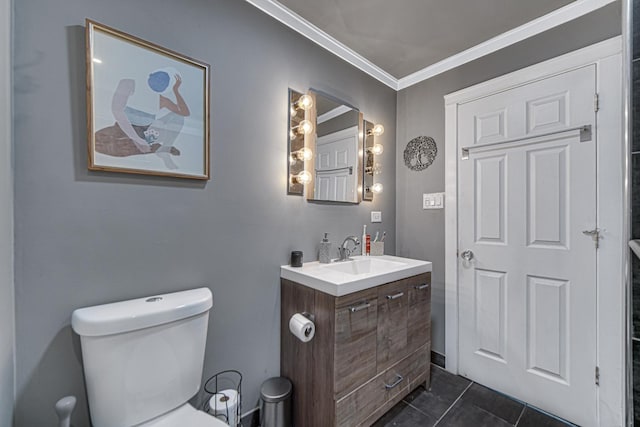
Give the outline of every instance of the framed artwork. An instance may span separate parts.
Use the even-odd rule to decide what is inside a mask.
[[[209,142],[209,92],[210,78],[209,65],[87,19],[86,24],[86,48],[89,170],[96,170],[208,180],[210,176]]]

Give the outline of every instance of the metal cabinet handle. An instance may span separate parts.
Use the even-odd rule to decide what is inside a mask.
[[[361,303],[361,304],[349,307],[349,311],[353,313],[369,308],[372,305],[367,301],[365,301]]]
[[[404,379],[402,375],[396,374],[396,378],[397,378],[395,382],[391,384],[386,384],[385,382],[385,388],[387,389],[391,389],[395,387],[400,384],[403,380]]]
[[[416,285],[415,284],[414,289],[418,290],[422,290],[426,289],[431,285],[427,284],[422,284],[420,285]]]
[[[389,300],[394,300],[403,296],[404,294],[404,292],[399,292],[399,293],[392,295],[388,295],[385,297]]]

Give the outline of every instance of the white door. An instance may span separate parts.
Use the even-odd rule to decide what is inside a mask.
[[[596,425],[596,242],[587,232],[596,228],[596,116],[594,105],[596,85],[595,66],[589,66],[460,105],[458,120],[459,147],[470,147],[459,159],[459,372],[466,377],[583,426]],[[592,129],[579,129],[582,125],[590,125]]]
[[[315,199],[335,201],[352,202],[356,200],[356,191],[358,183],[357,176],[357,170],[354,170],[354,165],[357,165],[358,145],[358,127],[356,126],[325,135],[317,138],[316,147],[317,152],[315,166],[316,186],[314,191]]]

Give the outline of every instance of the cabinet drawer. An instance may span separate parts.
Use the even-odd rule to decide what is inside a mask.
[[[431,331],[430,325],[431,309],[431,273],[426,273],[408,279],[408,305],[407,341],[408,353],[416,350],[430,341]]]
[[[364,385],[342,399],[336,402],[336,415],[337,425],[353,427],[360,426],[370,426],[379,418],[412,390],[417,385],[416,380],[424,381],[427,377],[430,364],[428,346],[425,346],[402,360]]]
[[[377,340],[377,372],[380,373],[387,369],[406,355],[407,341],[407,321],[408,315],[407,304],[408,300],[407,289],[407,282],[406,279],[378,287],[378,317]]]
[[[371,293],[363,296],[367,298],[351,302],[349,305],[343,305],[336,309],[335,331],[334,376],[334,389],[335,397],[339,398],[376,375],[377,315],[378,308],[376,295]]]
[[[385,401],[391,400],[395,398],[400,394],[404,395],[409,392],[410,385],[430,367],[429,361],[429,357],[426,346],[416,351],[415,351],[392,367],[387,370],[383,375],[384,381],[384,391],[386,396]]]

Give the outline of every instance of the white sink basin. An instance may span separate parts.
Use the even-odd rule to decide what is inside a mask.
[[[373,273],[383,274],[389,271],[407,266],[406,262],[392,261],[375,257],[364,257],[366,258],[354,259],[351,261],[336,262],[325,266],[323,268],[354,275],[372,274]]]
[[[281,277],[334,296],[341,296],[412,276],[431,271],[432,266],[431,262],[384,255],[386,256],[357,256],[351,261],[335,262],[328,264],[321,264],[317,262],[306,263],[301,267],[281,266]]]

